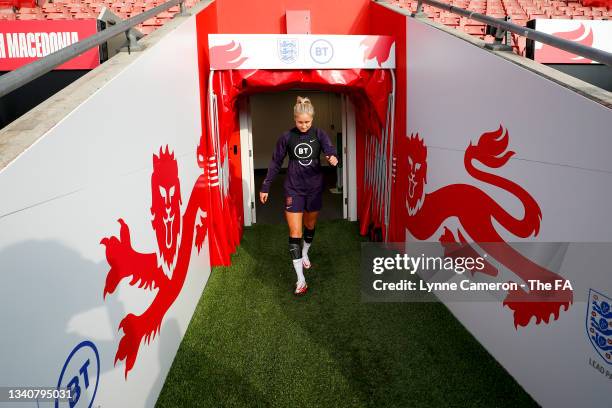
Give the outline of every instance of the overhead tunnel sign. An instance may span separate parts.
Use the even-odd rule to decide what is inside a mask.
[[[269,34],[209,34],[209,52],[211,69],[215,70],[238,69],[339,69],[362,68],[370,69],[383,68],[395,68],[395,42],[393,37],[378,35],[301,35],[289,34],[285,35]]]

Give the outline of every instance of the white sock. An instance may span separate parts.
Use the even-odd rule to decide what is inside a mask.
[[[309,248],[311,245],[311,243],[306,243],[308,242],[303,241],[302,254],[303,258],[307,261],[305,262],[309,262],[308,253]]]
[[[303,273],[303,269],[302,258],[298,259],[294,259],[293,261],[293,265],[296,272],[298,283],[300,282],[305,283],[305,278]]]

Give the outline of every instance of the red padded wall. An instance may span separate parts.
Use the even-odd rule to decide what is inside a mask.
[[[396,67],[395,71],[396,85],[394,138],[395,139],[394,154],[396,156],[400,155],[398,141],[399,137],[404,137],[407,129],[406,122],[407,103],[406,91],[407,87],[406,76],[406,65],[407,61],[406,54],[406,16],[391,10],[373,1],[369,10],[369,16],[370,30],[368,34],[377,35],[392,35],[395,39],[395,51]],[[402,242],[405,240],[405,232],[401,226],[405,224],[397,221],[403,212],[399,210],[397,206],[402,204],[398,197],[396,189],[394,189],[392,183],[390,218],[389,241]]]
[[[286,33],[285,10],[310,10],[312,34],[368,34],[368,18],[369,0],[338,0],[334,1],[324,0],[287,0],[271,1],[217,0],[218,20],[219,33],[250,33],[254,34],[271,33]]]

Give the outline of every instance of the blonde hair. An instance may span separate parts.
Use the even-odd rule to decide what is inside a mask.
[[[312,116],[314,116],[314,108],[309,98],[305,97],[297,96],[297,101],[294,107],[294,116],[296,116],[300,114],[308,114]]]

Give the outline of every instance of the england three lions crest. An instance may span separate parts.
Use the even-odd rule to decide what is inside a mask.
[[[612,364],[612,312],[611,307],[612,303],[612,299],[590,288],[586,323],[587,334],[595,349],[599,354],[608,364]]]
[[[278,39],[277,42],[278,56],[281,61],[287,64],[291,64],[297,61],[298,55],[298,39]]]

